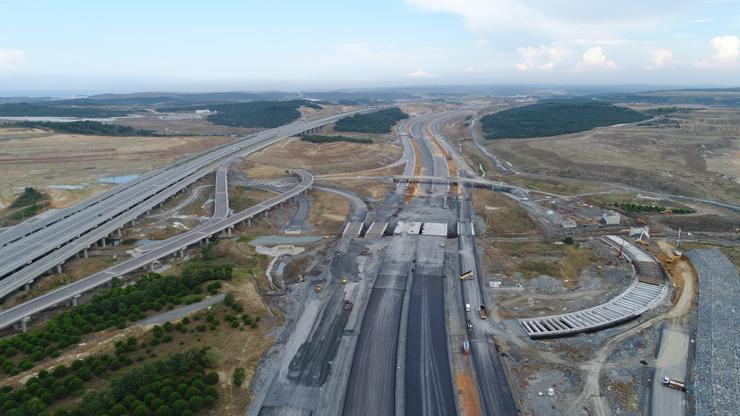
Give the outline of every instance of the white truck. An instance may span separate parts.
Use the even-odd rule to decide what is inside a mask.
[[[682,391],[686,391],[686,387],[684,382],[676,380],[666,376],[663,380],[663,385],[669,388],[671,388]]]

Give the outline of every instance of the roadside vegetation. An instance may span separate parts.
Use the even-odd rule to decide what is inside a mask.
[[[347,142],[354,143],[369,144],[374,142],[371,139],[367,138],[361,138],[351,137],[339,135],[331,136],[312,135],[310,136],[305,136],[301,137],[302,142],[303,141],[314,143]]]
[[[148,313],[171,309],[178,305],[195,303],[201,300],[204,289],[203,283],[214,280],[226,280],[230,278],[233,270],[232,266],[196,263],[188,266],[179,277],[150,274],[142,278],[135,284],[123,287],[120,281],[113,281],[114,288],[97,295],[88,303],[76,307],[62,313],[53,318],[42,329],[26,332],[0,341],[0,368],[4,374],[13,375],[32,368],[35,364],[49,357],[58,357],[62,351],[80,342],[83,335],[115,327],[122,329],[131,324],[146,317]],[[204,250],[204,258],[208,259],[208,250]]]
[[[651,205],[628,202],[624,202],[620,203],[618,202],[611,205],[614,207],[629,212],[639,213],[678,214],[689,214],[697,212],[694,209],[688,208],[667,207],[659,205]]]
[[[207,121],[216,124],[234,127],[255,128],[274,128],[292,122],[300,117],[299,107],[308,107],[320,110],[321,106],[313,102],[305,100],[292,100],[288,101],[258,101],[209,105],[172,107],[160,108],[159,112],[192,112],[199,109],[208,109],[217,113],[207,116]]]
[[[36,215],[49,206],[51,200],[50,196],[37,190],[32,187],[26,187],[23,193],[16,198],[6,209],[0,211],[0,225],[11,225],[22,221]]]
[[[482,130],[486,139],[523,138],[554,136],[573,133],[616,124],[635,122],[645,120],[648,116],[627,108],[615,106],[609,103],[579,99],[549,100],[527,106],[514,108],[487,115],[481,119]]]
[[[128,126],[90,121],[56,122],[26,121],[13,124],[13,126],[31,128],[37,128],[64,133],[75,134],[81,134],[107,136],[149,136],[156,135],[155,131],[132,128]]]
[[[262,334],[272,326],[269,320],[265,330],[260,329],[265,307],[257,305],[244,288],[246,276],[256,276],[245,264],[259,263],[260,272],[267,261],[256,255],[239,259],[236,266],[215,242],[204,247],[197,259],[184,264],[181,271],[172,275],[147,274],[134,284],[124,287],[117,281],[114,288],[103,291],[86,304],[76,306],[53,317],[41,327],[0,341],[0,372],[5,373],[0,384],[0,414],[14,416],[37,415],[70,416],[105,415],[194,415],[216,410],[221,414],[232,406],[243,407],[248,398],[241,390],[251,382],[257,358],[270,346]],[[214,295],[226,291],[223,302],[181,318],[174,322],[165,322],[145,330],[133,324],[141,319],[201,299],[206,293]],[[219,373],[233,375],[232,379],[219,383]],[[238,360],[233,357],[232,346],[238,346]],[[218,333],[217,340],[207,334]]]
[[[42,104],[20,103],[10,103],[6,104],[0,104],[0,117],[84,117],[97,118],[120,117],[127,116],[130,112],[125,110],[113,110],[95,107],[59,106]]]
[[[350,117],[343,118],[337,121],[334,128],[335,131],[358,132],[380,134],[389,133],[396,122],[410,117],[397,107],[391,108],[365,114],[356,114]]]

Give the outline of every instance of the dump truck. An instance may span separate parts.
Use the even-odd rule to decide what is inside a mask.
[[[669,377],[664,377],[663,381],[663,385],[669,388],[671,388],[682,391],[686,391],[686,387],[684,382],[673,379]]]
[[[487,319],[487,310],[485,306],[486,305],[481,305],[479,311],[480,318],[483,320]]]

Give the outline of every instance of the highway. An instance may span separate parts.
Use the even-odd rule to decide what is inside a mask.
[[[264,212],[289,199],[301,194],[309,189],[313,182],[313,176],[307,171],[299,170],[294,172],[302,177],[300,184],[290,190],[269,199],[245,210],[228,217],[214,217],[194,230],[175,236],[159,244],[156,248],[145,253],[78,281],[54,290],[7,310],[0,312],[0,330],[33,315],[109,282],[114,278],[119,278],[126,274],[149,266],[154,262],[166,256],[178,253],[189,246],[199,243],[212,237],[219,232],[229,229]],[[223,202],[217,205],[223,206]]]
[[[9,235],[5,239],[10,242],[0,248],[0,299],[14,290],[33,281],[37,277],[60,265],[73,256],[105,238],[128,223],[143,215],[192,183],[215,169],[227,159],[249,154],[283,139],[358,112],[354,111],[308,121],[298,122],[250,135],[211,151],[184,160],[144,176],[130,184],[106,195],[103,199],[93,198],[98,202],[83,204],[83,208],[59,220],[58,215],[50,214],[56,221],[41,229],[31,224],[6,230],[0,235]],[[30,230],[36,231],[17,239],[11,239]]]
[[[481,268],[474,235],[472,197],[469,186],[478,181],[477,179],[472,181],[462,180],[462,189],[457,203],[459,230],[458,240],[459,274],[472,270],[474,278],[460,281],[463,305],[459,305],[473,326],[469,329],[470,354],[473,362],[483,413],[489,415],[515,415],[517,410],[498,351],[487,329],[478,313],[481,304],[490,309],[485,298],[482,277],[484,272]],[[461,112],[454,111],[438,115],[430,130],[439,145],[444,147],[455,162],[457,176],[464,179],[471,171],[462,157],[446,140],[440,128],[441,123],[461,115]],[[446,171],[434,176],[450,176],[450,172]],[[464,311],[465,304],[470,304],[471,312]]]
[[[462,199],[459,205],[459,221],[461,225],[460,230],[471,231],[459,236],[460,273],[471,270],[475,278],[461,281],[464,302],[471,305],[471,310],[468,314],[468,318],[473,325],[469,333],[471,354],[474,364],[482,404],[486,415],[515,415],[517,411],[496,347],[478,315],[478,310],[482,304],[491,309],[482,295],[481,270],[479,266],[475,237],[472,233],[472,226],[464,226],[472,223],[472,205],[468,186],[464,186]]]

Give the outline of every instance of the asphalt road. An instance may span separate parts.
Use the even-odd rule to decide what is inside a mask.
[[[24,318],[61,303],[76,296],[105,284],[115,278],[150,265],[155,261],[211,237],[217,233],[255,216],[289,199],[306,191],[313,182],[313,177],[308,172],[300,170],[296,172],[302,179],[300,184],[294,188],[286,192],[226,218],[215,217],[195,229],[171,238],[167,240],[154,249],[137,257],[119,263],[112,267],[70,284],[59,288],[4,311],[0,312],[0,329],[5,328]]]
[[[516,415],[516,406],[506,378],[502,364],[494,344],[487,332],[478,313],[480,306],[485,305],[490,311],[490,305],[487,305],[481,291],[481,271],[476,251],[475,236],[467,234],[458,236],[460,255],[460,272],[473,271],[475,278],[461,281],[464,302],[471,305],[471,310],[468,314],[473,325],[469,333],[471,348],[471,354],[474,364],[481,400],[486,415]],[[459,205],[459,219],[462,230],[471,230],[466,224],[470,224],[472,219],[472,206],[469,188],[465,186],[463,192],[463,200]]]
[[[167,322],[171,322],[182,318],[200,310],[207,308],[223,301],[225,297],[225,294],[220,294],[208,297],[199,302],[184,306],[147,318],[136,323],[138,325],[144,326],[155,325],[162,325]]]
[[[395,416],[396,375],[397,349],[402,307],[407,277],[410,272],[415,249],[414,239],[407,236],[394,236],[390,246],[385,250],[383,262],[369,298],[355,352],[344,404],[344,416]]]
[[[408,312],[405,363],[405,391],[404,398],[406,416],[442,416],[457,414],[450,370],[445,319],[444,300],[444,249],[442,245],[446,239],[442,237],[418,236],[416,263]]]

